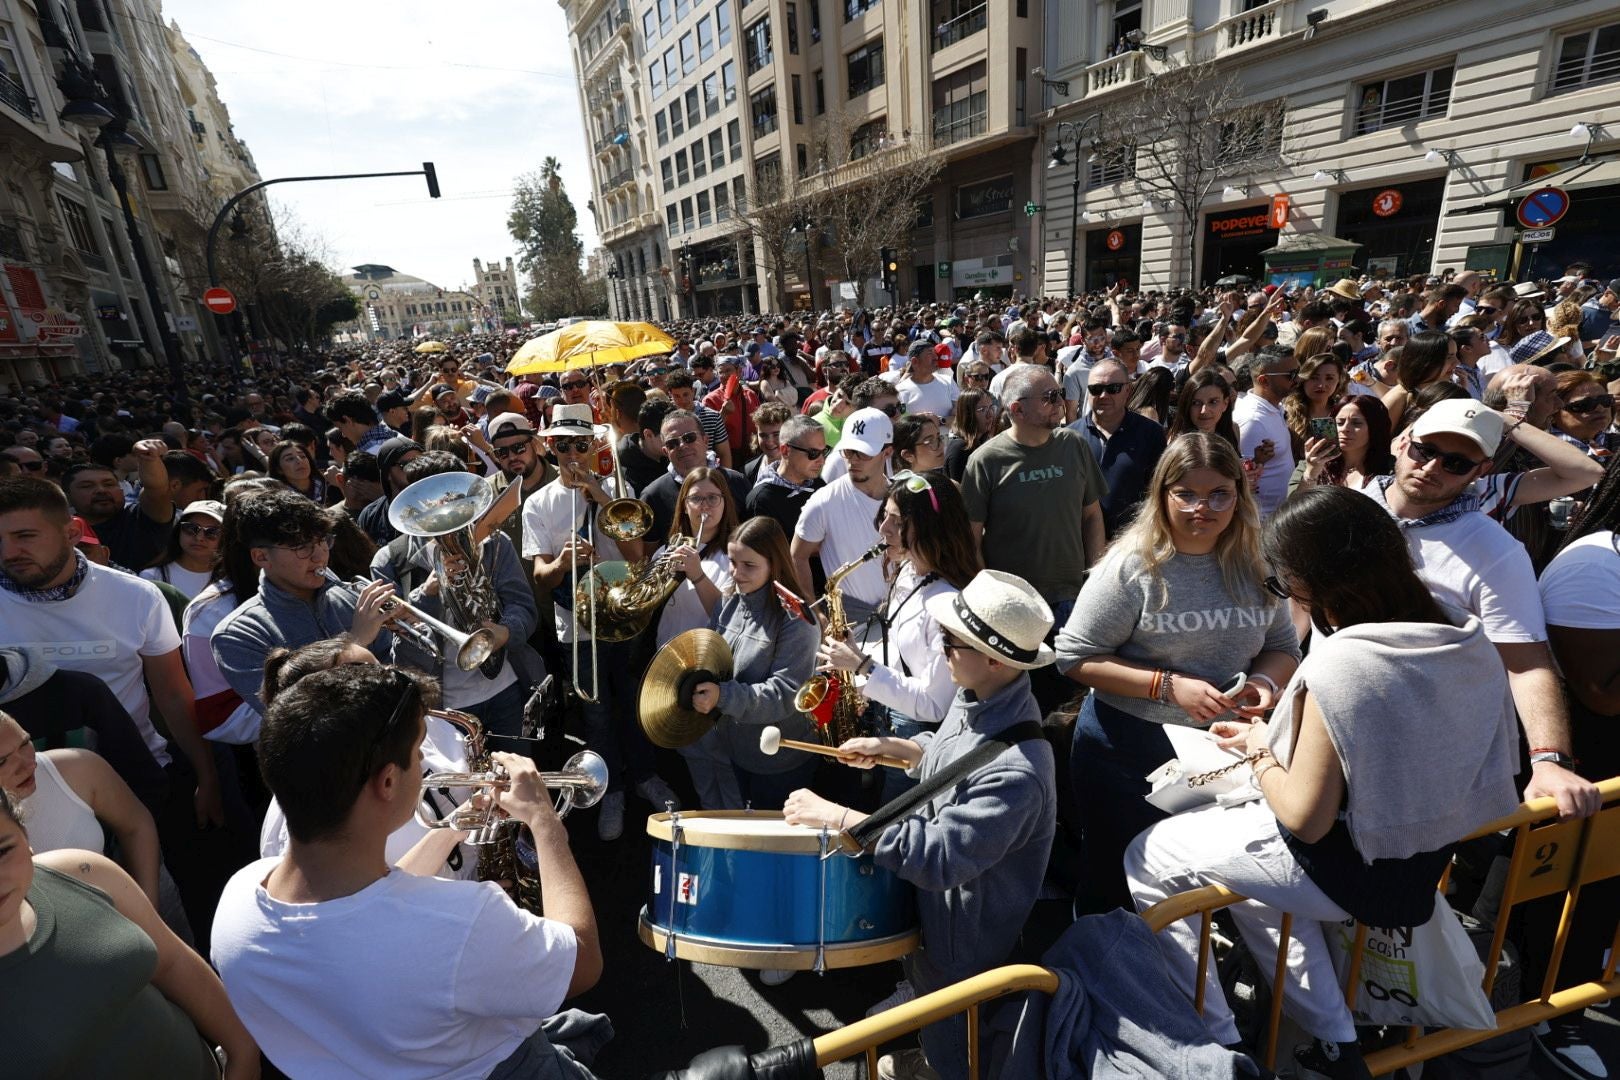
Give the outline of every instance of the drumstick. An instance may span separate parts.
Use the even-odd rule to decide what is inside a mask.
[[[840,756],[838,750],[821,744],[783,738],[778,727],[768,726],[762,730],[760,738],[760,751],[768,756],[773,756],[783,747],[835,758]],[[899,758],[887,756],[875,756],[877,764],[904,770],[910,768],[910,763]]]

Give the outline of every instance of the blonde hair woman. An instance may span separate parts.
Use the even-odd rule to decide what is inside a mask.
[[[1076,721],[1071,766],[1093,900],[1104,906],[1128,905],[1122,862],[1126,846],[1138,832],[1166,816],[1144,801],[1149,787],[1142,778],[1176,755],[1162,725],[1204,726],[1234,712],[1257,716],[1269,707],[1298,664],[1300,652],[1288,609],[1265,590],[1258,508],[1237,452],[1224,437],[1191,431],[1170,442],[1155,469],[1138,515],[1091,573],[1057,642],[1058,668],[1092,690]],[[1238,675],[1246,676],[1242,690],[1226,693]]]

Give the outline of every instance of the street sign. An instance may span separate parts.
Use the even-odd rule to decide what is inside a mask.
[[[1375,196],[1372,203],[1372,209],[1375,215],[1382,217],[1389,217],[1399,212],[1403,203],[1403,197],[1397,189],[1386,189]]]
[[[1540,229],[1529,229],[1520,233],[1519,241],[1524,244],[1537,244],[1549,242],[1554,238],[1555,228],[1542,228]]]
[[[1273,229],[1280,230],[1287,226],[1290,213],[1290,197],[1286,194],[1277,194],[1272,196],[1270,204],[1270,224]]]
[[[1025,215],[1032,218],[1033,216],[1044,208],[1040,205],[1031,201],[1027,201],[1024,207]]]
[[[949,279],[951,276],[951,263],[948,261],[940,261],[937,265],[937,277],[940,279]]]
[[[205,305],[212,312],[217,315],[227,315],[233,312],[237,306],[234,296],[228,289],[221,287],[212,287],[205,291],[202,298]]]
[[[1108,250],[1113,251],[1118,251],[1123,248],[1125,241],[1125,237],[1122,231],[1116,229],[1109,232],[1105,239],[1105,244]]]
[[[1516,214],[1519,224],[1527,229],[1539,229],[1554,225],[1566,214],[1570,206],[1570,196],[1561,188],[1549,186],[1538,189],[1527,196],[1520,202]]]

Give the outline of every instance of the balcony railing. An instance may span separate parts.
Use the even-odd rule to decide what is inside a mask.
[[[988,111],[984,110],[960,118],[952,119],[936,116],[933,129],[933,138],[936,146],[944,146],[985,134],[987,130],[987,121]]]
[[[605,151],[618,144],[621,136],[627,141],[628,135],[628,130],[626,126],[620,124],[606,132],[595,141],[594,147],[597,154]]]
[[[1220,55],[1242,50],[1263,42],[1274,41],[1293,30],[1295,0],[1273,0],[1217,23],[1213,28],[1216,35],[1215,48]]]
[[[0,71],[0,101],[21,114],[32,119],[39,119],[40,115],[31,98],[23,86],[4,73]]]
[[[105,273],[109,271],[109,265],[106,258],[97,253],[89,251],[76,249],[77,255],[86,267]]]
[[[980,6],[937,26],[933,33],[931,51],[936,52],[960,41],[985,28],[987,24],[987,3]]]
[[[1086,81],[1086,95],[1091,95],[1136,82],[1142,77],[1142,52],[1130,51],[1102,61],[1087,68],[1085,72]]]
[[[634,170],[631,168],[627,168],[610,176],[607,183],[607,189],[612,190],[624,185],[632,182],[634,177]]]
[[[20,232],[16,227],[0,223],[0,256],[15,259],[21,261],[27,261],[28,255]]]

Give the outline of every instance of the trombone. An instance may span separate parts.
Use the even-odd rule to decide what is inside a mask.
[[[571,654],[572,679],[575,692],[583,703],[596,703],[600,700],[598,645],[595,635],[596,617],[596,591],[593,580],[588,591],[588,626],[581,622],[575,610]],[[570,542],[570,577],[568,594],[575,608],[579,606],[580,564],[577,544],[578,532],[577,527],[575,539]],[[589,647],[592,678],[591,691],[588,695],[581,686],[580,635],[588,630],[591,636]],[[570,488],[571,521],[578,521],[580,496],[577,488]],[[588,536],[593,516],[587,507],[585,531]],[[586,575],[592,575],[591,567],[587,564]]]
[[[493,632],[486,628],[466,633],[417,609],[396,595],[385,602],[382,610],[387,613],[403,615],[405,619],[394,619],[390,628],[430,655],[442,659],[446,655],[434,635],[441,637],[450,648],[457,667],[464,671],[473,671],[494,652]],[[361,588],[371,583],[358,578],[353,582],[345,581],[326,566],[320,572],[327,581],[348,591],[358,603]]]

